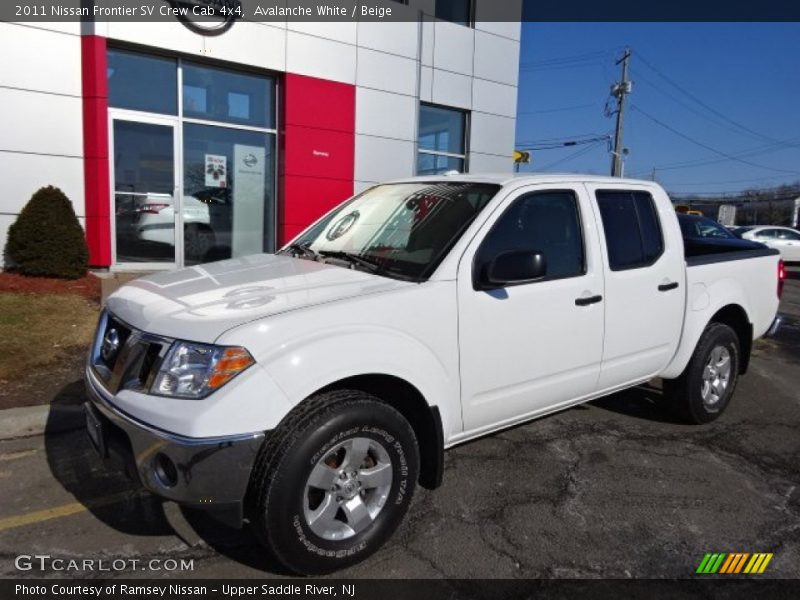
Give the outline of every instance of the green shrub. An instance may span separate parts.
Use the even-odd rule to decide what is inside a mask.
[[[8,230],[6,253],[13,269],[23,274],[37,276],[47,276],[74,279],[84,276],[87,268],[88,252],[83,232],[70,201],[59,188],[48,186],[40,189],[35,193]]]

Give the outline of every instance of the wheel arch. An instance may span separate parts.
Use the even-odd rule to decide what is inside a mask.
[[[708,323],[720,323],[731,327],[738,337],[741,352],[739,368],[739,374],[745,374],[749,365],[753,339],[753,327],[744,308],[740,305],[736,304],[729,304],[717,310]]]
[[[421,392],[414,385],[403,379],[392,375],[374,373],[348,377],[329,384],[319,390],[315,394],[341,389],[355,389],[374,395],[394,408],[406,418],[414,431],[419,444],[420,458],[419,484],[428,489],[434,489],[442,483],[444,465],[444,453],[443,430],[441,416],[437,406],[431,406]]]

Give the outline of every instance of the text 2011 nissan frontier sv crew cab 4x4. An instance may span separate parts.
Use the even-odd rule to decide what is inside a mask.
[[[296,573],[324,573],[360,561],[383,544],[403,519],[417,483],[432,489],[441,482],[445,448],[661,376],[667,398],[688,422],[707,423],[723,413],[748,362],[752,341],[767,332],[777,313],[781,282],[778,252],[741,239],[686,252],[674,206],[655,183],[590,176],[452,176],[415,178],[373,187],[335,208],[274,255],[256,255],[152,275],[129,283],[108,298],[86,368],[88,430],[100,454],[121,456],[147,490],[180,503],[213,509],[235,525],[247,520],[276,559]]]

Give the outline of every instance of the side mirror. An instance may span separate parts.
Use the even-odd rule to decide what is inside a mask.
[[[493,289],[528,283],[541,279],[546,275],[546,261],[544,255],[537,251],[520,250],[503,253],[497,256],[488,263],[481,272],[480,289]]]

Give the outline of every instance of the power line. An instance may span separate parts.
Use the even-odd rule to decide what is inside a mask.
[[[653,167],[660,171],[693,168],[724,162],[730,159],[724,158],[716,158],[712,159],[699,159],[686,161],[682,161]],[[731,155],[741,158],[770,153],[788,149],[788,148],[773,144],[769,144],[733,153]],[[800,141],[800,138],[792,138],[786,142]],[[636,172],[638,173],[649,173],[649,169]]]
[[[552,58],[524,62],[520,64],[520,68],[558,65],[575,62],[583,62],[589,60],[594,60],[605,57],[619,49],[618,47],[604,50],[599,50],[581,54],[557,57],[550,57]]]
[[[662,72],[646,59],[641,53],[637,51],[637,59],[672,86],[692,100],[696,103],[721,119],[727,122],[743,132],[760,139],[774,143],[782,143],[781,141],[762,134],[730,118],[706,103]]]
[[[596,142],[595,144],[582,148],[575,152],[570,154],[569,155],[544,166],[539,169],[541,170],[546,170],[574,159],[585,154],[594,149],[599,142]]]
[[[554,142],[546,144],[534,145],[518,144],[518,149],[526,151],[538,151],[559,149],[563,148],[609,141],[610,136],[604,135],[586,139],[574,140],[569,140],[558,142]]]
[[[588,108],[593,107],[598,107],[601,105],[597,103],[587,103],[589,104],[574,105],[565,107],[553,108],[529,111],[522,111],[517,113],[517,116],[522,116],[548,113],[563,112]]]
[[[704,148],[727,159],[739,162],[743,164],[777,172],[789,173],[797,175],[800,175],[800,171],[795,171],[771,167],[752,162],[724,152],[697,140],[679,131],[641,109],[639,106],[631,104],[631,108],[660,126],[666,129],[676,135],[694,144]]]

